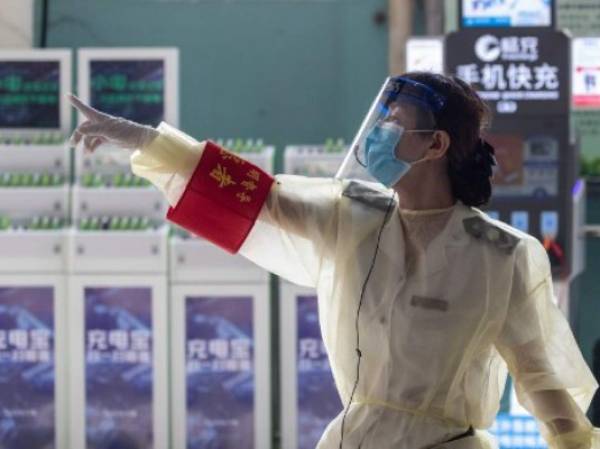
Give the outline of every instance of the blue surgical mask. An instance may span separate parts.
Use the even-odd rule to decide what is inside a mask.
[[[367,165],[367,169],[370,175],[389,188],[396,184],[409,170],[412,165],[410,162],[396,158],[395,150],[404,132],[403,127],[393,123],[385,123],[375,125],[368,134],[365,141],[365,153]]]

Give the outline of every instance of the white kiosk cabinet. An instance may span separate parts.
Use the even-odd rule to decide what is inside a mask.
[[[336,389],[320,331],[316,292],[312,289],[302,287],[280,280],[280,337],[281,405],[282,449],[314,449],[327,425],[344,409]],[[293,145],[286,148],[284,157],[285,173],[309,176],[334,177],[344,158],[347,147],[340,142],[336,145]]]
[[[42,50],[14,50],[0,50],[0,447],[10,449],[62,448],[67,446],[66,361],[66,240],[69,211],[70,152],[63,142],[70,129],[70,112],[64,93],[71,89],[71,51],[66,49]]]
[[[70,298],[68,310],[70,338],[70,447],[79,449],[105,447],[148,449],[169,449],[170,410],[169,403],[167,243],[168,228],[164,220],[168,204],[162,194],[145,180],[132,175],[129,162],[130,150],[102,145],[91,155],[79,149],[75,153],[75,184],[73,188],[73,227],[69,236],[69,278]],[[78,54],[78,92],[83,101],[107,113],[155,126],[164,119],[177,127],[178,49],[127,48],[123,49],[79,49]]]
[[[269,449],[271,445],[271,401],[270,300],[269,274],[239,255],[231,255],[213,244],[177,228],[170,241],[171,343],[173,432],[172,449],[202,449],[210,447],[224,449]],[[274,148],[268,146],[258,150],[255,146],[251,152],[241,152],[241,156],[272,173]]]

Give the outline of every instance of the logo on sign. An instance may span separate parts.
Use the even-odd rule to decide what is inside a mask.
[[[477,58],[483,62],[492,62],[500,59],[504,61],[528,61],[532,62],[538,60],[539,56],[539,41],[537,37],[533,36],[508,36],[500,38],[490,34],[485,34],[478,38],[475,43],[474,48]]]
[[[483,35],[476,41],[475,46],[475,53],[479,59],[485,62],[491,62],[496,60],[500,57],[501,51],[499,41],[495,36],[489,35]]]

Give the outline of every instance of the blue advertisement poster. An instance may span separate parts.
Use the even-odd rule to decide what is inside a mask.
[[[254,449],[254,351],[253,328],[253,300],[252,296],[242,297],[232,297],[188,296],[185,303],[186,321],[186,373],[187,421],[187,449]]]
[[[314,449],[329,422],[343,410],[343,406],[339,397],[331,372],[326,350],[323,343],[319,325],[317,299],[315,295],[297,296],[297,340],[298,412],[298,449]]]
[[[85,344],[86,444],[88,449],[153,449],[153,393],[152,346],[152,288],[85,288]]]
[[[55,449],[55,409],[54,312],[54,289],[50,287],[22,287],[0,288],[0,447],[4,449]]]

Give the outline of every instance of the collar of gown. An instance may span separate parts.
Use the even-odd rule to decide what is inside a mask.
[[[425,276],[428,278],[437,274],[448,266],[449,261],[447,253],[450,248],[464,246],[470,241],[468,236],[463,227],[463,220],[469,217],[478,215],[477,209],[464,205],[461,201],[457,201],[452,207],[447,209],[452,209],[451,215],[442,231],[429,243],[424,255],[424,262],[427,269]],[[400,214],[402,211],[396,203],[396,209],[393,220],[395,220],[398,227],[394,226],[394,232],[397,232],[401,219]],[[386,247],[384,244],[383,251],[389,253],[392,260],[399,260],[391,254],[398,251],[397,247]],[[417,214],[428,213],[439,213],[441,209],[432,209],[424,211],[409,211],[409,214],[416,212]]]

